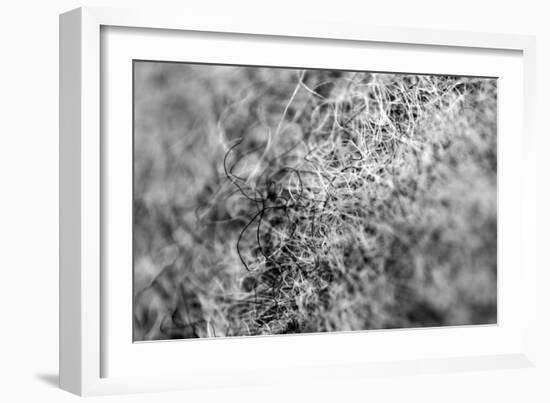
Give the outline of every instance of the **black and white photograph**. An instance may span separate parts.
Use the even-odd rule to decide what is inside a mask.
[[[266,66],[245,66],[133,60],[133,341],[295,334],[497,324],[497,78]]]

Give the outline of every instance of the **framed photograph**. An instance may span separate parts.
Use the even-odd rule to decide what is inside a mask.
[[[208,18],[167,12],[83,8],[60,15],[60,379],[62,388],[81,395],[87,395],[356,377],[382,373],[387,375],[534,366],[534,243],[529,240],[535,226],[534,191],[534,38],[526,36],[373,27],[310,21],[282,26],[274,22]]]

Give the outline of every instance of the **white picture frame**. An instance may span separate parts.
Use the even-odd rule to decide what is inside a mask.
[[[342,379],[373,374],[403,374],[533,366],[535,362],[535,321],[528,312],[534,312],[536,280],[534,244],[527,235],[535,232],[534,134],[535,70],[535,40],[529,36],[381,27],[306,20],[298,24],[281,25],[278,21],[231,18],[217,19],[164,11],[82,8],[60,15],[60,384],[62,388],[80,395],[128,393],[229,385],[248,385],[265,382],[301,382],[308,379]],[[253,38],[257,43],[290,41],[307,47],[314,41],[328,41],[324,46],[340,47],[373,44],[380,48],[393,46],[412,47],[415,52],[426,52],[425,57],[432,61],[436,73],[438,62],[429,50],[453,53],[455,58],[465,51],[482,56],[489,53],[508,52],[514,53],[509,83],[515,92],[510,91],[504,101],[522,108],[513,124],[519,130],[499,147],[499,157],[513,151],[515,143],[522,156],[520,168],[503,169],[523,184],[515,187],[516,196],[506,193],[506,178],[499,173],[499,203],[511,199],[505,218],[499,213],[499,266],[510,235],[501,233],[501,219],[510,219],[510,227],[520,231],[516,235],[517,249],[512,257],[517,264],[520,281],[505,280],[506,296],[501,298],[499,282],[499,326],[481,329],[475,334],[468,328],[358,332],[335,335],[309,335],[198,341],[192,348],[201,354],[186,354],[187,360],[167,363],[167,356],[180,354],[186,341],[136,345],[126,337],[112,337],[119,313],[128,305],[119,305],[115,311],[108,293],[119,283],[106,272],[103,207],[109,174],[105,147],[112,144],[101,135],[111,127],[102,111],[105,94],[121,94],[127,99],[124,88],[103,79],[102,57],[111,54],[102,48],[112,47],[127,58],[134,57],[122,37],[107,40],[103,35],[110,27],[126,30],[121,36],[132,36],[135,29],[154,30],[161,35],[144,41],[162,50],[178,39],[177,33],[191,32],[198,38],[202,33]],[[395,348],[391,357],[367,359],[363,353],[354,354],[351,348],[332,354],[340,345],[359,346],[367,339],[375,345],[382,339],[395,339],[397,343],[418,344],[418,354],[408,354],[409,348]],[[213,353],[225,360],[238,360],[245,354],[250,355],[242,364],[212,367]],[[511,294],[520,296],[520,302],[509,321],[501,315],[501,307],[512,306]],[[273,351],[273,360],[247,368],[258,353]],[[146,369],[133,372],[133,355],[139,355]],[[280,349],[290,349],[292,359],[276,361]],[[448,345],[452,340],[470,340],[462,350]],[[168,371],[154,374],[150,368],[164,363]],[[327,349],[327,355],[317,357],[311,347]],[[106,363],[129,362],[112,370]],[[171,33],[171,38],[161,38],[162,33]],[[487,342],[473,345],[476,338]],[[429,352],[427,345],[439,347]],[[107,278],[115,284],[106,287]],[[248,57],[263,57],[261,52]],[[405,71],[399,65],[392,70]],[[517,207],[517,215],[509,214]],[[488,348],[492,339],[495,348]]]

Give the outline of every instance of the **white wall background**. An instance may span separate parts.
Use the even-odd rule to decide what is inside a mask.
[[[549,91],[550,47],[549,13],[543,1],[527,0],[513,2],[470,0],[450,1],[424,0],[406,1],[291,0],[255,1],[189,0],[171,1],[117,0],[97,2],[60,0],[48,1],[13,1],[2,3],[0,32],[0,235],[0,400],[7,402],[27,401],[54,402],[76,401],[75,397],[57,389],[58,325],[58,70],[58,14],[81,5],[120,7],[158,7],[178,5],[190,13],[217,13],[231,18],[232,13],[245,13],[252,18],[279,19],[283,25],[289,18],[316,18],[369,24],[533,34],[537,35],[538,92],[537,96],[539,187],[538,211],[539,279],[539,363],[536,369],[374,378],[331,384],[312,384],[289,388],[280,386],[96,398],[92,400],[123,402],[192,401],[209,402],[332,401],[461,402],[505,401],[550,402],[549,384],[550,378],[550,300],[545,285],[550,280],[544,260],[548,236],[545,229],[550,223],[548,211],[543,208],[550,204],[546,172],[550,173],[550,159],[545,155],[550,147],[549,133],[546,124],[550,111]]]

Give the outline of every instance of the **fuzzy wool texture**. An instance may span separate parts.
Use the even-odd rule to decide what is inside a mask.
[[[202,65],[170,63],[138,62],[134,65],[134,336],[136,340],[263,335],[497,323],[497,80],[489,78]]]

